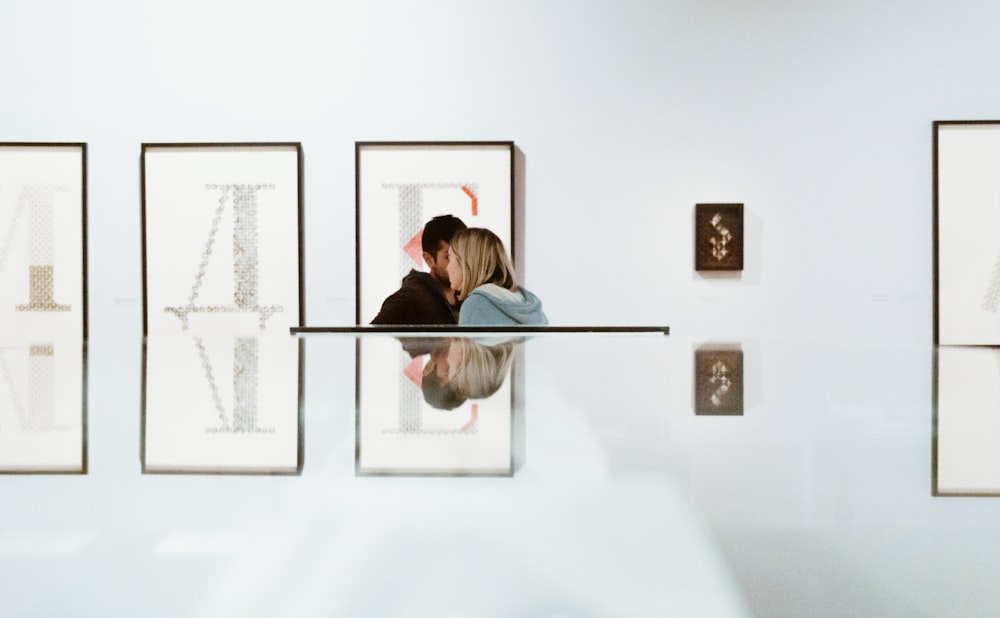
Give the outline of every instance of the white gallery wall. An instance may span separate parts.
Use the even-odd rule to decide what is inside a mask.
[[[0,3],[0,71],[3,87],[0,139],[10,141],[86,141],[89,145],[90,308],[93,339],[115,329],[141,329],[139,152],[142,141],[302,141],[305,159],[306,318],[309,325],[347,325],[354,322],[354,142],[360,140],[513,140],[524,155],[525,235],[521,254],[528,287],[540,294],[553,324],[669,324],[676,332],[712,338],[777,334],[930,341],[932,312],[931,121],[1000,118],[1000,83],[993,79],[1000,62],[1000,5],[979,2],[625,1],[407,1],[337,2],[316,0],[155,2],[44,0]],[[693,271],[693,210],[698,202],[743,202],[746,209],[746,270],[738,277],[704,277]]]

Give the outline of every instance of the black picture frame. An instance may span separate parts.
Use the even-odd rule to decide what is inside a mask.
[[[304,282],[305,278],[304,245],[304,179],[303,150],[301,142],[165,142],[161,143],[145,143],[141,144],[140,165],[142,284],[143,306],[143,336],[150,335],[150,238],[149,211],[151,199],[149,183],[150,170],[148,160],[151,153],[160,152],[189,153],[194,154],[223,151],[238,153],[293,151],[295,159],[294,185],[295,189],[295,234],[297,266],[297,283],[295,319],[300,326],[305,324],[305,303]],[[217,311],[220,307],[205,307],[204,311]],[[261,324],[265,320],[262,313]]]
[[[932,172],[933,340],[934,345],[1000,345],[1000,248],[1000,243],[994,237],[978,232],[1000,222],[1000,209],[996,206],[1000,193],[993,180],[996,166],[1000,164],[1000,120],[937,120],[932,123]]]
[[[406,248],[400,237],[412,240],[429,218],[441,214],[455,214],[471,227],[488,227],[499,235],[517,266],[516,213],[515,146],[513,141],[359,141],[355,143],[356,273],[355,324],[366,324],[375,317],[384,298],[398,289],[407,268],[421,268],[423,263],[411,254],[408,259],[403,253]],[[459,200],[471,199],[470,217],[430,202],[424,188],[452,192]],[[381,191],[397,191],[403,186],[418,187],[419,214],[408,211],[416,206]],[[468,167],[435,164],[434,158],[453,155],[452,162],[465,158]],[[488,223],[482,223],[477,219],[485,214],[476,210],[490,203],[500,206],[489,211]],[[393,231],[387,235],[380,232],[388,216],[393,218]],[[484,160],[489,153],[496,153],[502,161]],[[470,185],[481,184],[478,191],[469,190]],[[391,153],[393,157],[378,156]]]

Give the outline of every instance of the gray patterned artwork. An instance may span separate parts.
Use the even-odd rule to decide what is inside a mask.
[[[205,334],[149,336],[144,347],[144,375],[142,464],[144,473],[211,473],[296,474],[301,472],[301,430],[299,403],[302,394],[300,341],[285,334],[267,334],[259,336]]]
[[[407,275],[411,269],[424,267],[420,245],[420,237],[424,225],[430,217],[426,217],[423,206],[425,191],[429,190],[432,197],[436,191],[444,191],[454,196],[457,191],[463,194],[470,200],[470,217],[474,211],[478,214],[477,183],[457,183],[421,183],[401,184],[385,183],[381,186],[385,189],[398,189],[399,205],[398,246],[402,249],[398,251],[399,263],[399,279]]]
[[[300,325],[300,222],[301,208],[300,180],[301,150],[298,144],[217,145],[147,144],[143,146],[145,325],[146,334],[224,329],[230,332],[287,331],[288,327]]]
[[[86,144],[0,143],[0,473],[86,473],[86,414],[84,350],[87,332],[85,227],[86,197]]]

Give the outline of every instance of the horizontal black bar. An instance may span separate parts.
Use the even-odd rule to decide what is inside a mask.
[[[379,326],[312,327],[290,327],[291,335],[320,333],[335,334],[354,334],[377,333],[393,334],[398,333],[440,333],[457,335],[483,333],[656,333],[669,335],[669,327],[665,326],[566,326],[562,327],[544,326],[455,326],[451,325],[419,326]]]

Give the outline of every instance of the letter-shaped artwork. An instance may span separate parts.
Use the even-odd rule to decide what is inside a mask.
[[[194,473],[299,474],[302,467],[301,381],[302,343],[285,332],[260,336],[199,334],[148,336],[144,348],[141,460],[143,473]]]
[[[398,341],[390,337],[359,338],[357,353],[357,447],[356,474],[361,475],[514,475],[512,426],[514,422],[514,391],[518,387],[511,378],[520,343],[502,340],[459,338],[405,338]]]
[[[36,343],[25,343],[25,337],[16,343],[0,343],[0,473],[85,473],[87,468],[85,431],[86,403],[84,384],[84,350],[81,339],[65,336],[41,342],[42,336],[36,336]]]
[[[743,221],[743,204],[697,204],[695,218],[695,269],[701,271],[743,271],[744,226]]]
[[[695,351],[695,415],[744,415],[743,375],[743,353],[737,344],[705,344]]]
[[[283,332],[302,323],[301,280],[301,147],[298,143],[284,144],[144,144],[142,149],[144,292],[144,334],[151,335],[187,332],[241,332],[252,334]]]
[[[1,143],[0,148],[0,338],[8,333],[43,332],[43,340],[66,335],[86,336],[86,225],[86,194],[85,190],[86,144],[38,144]]]
[[[85,345],[87,334],[86,271],[86,145],[73,143],[0,143],[0,473],[85,473],[87,468],[86,448]]]
[[[367,324],[378,312],[384,299],[398,289],[401,281],[411,270],[426,271],[421,242],[423,225],[435,216],[449,214],[459,218],[469,227],[486,227],[498,235],[514,259],[514,184],[513,180],[514,142],[357,142],[356,146],[357,270],[357,292],[356,317],[358,324]]]

